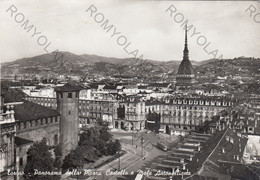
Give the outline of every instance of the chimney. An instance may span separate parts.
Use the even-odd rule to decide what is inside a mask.
[[[178,165],[177,168],[175,172],[178,173],[180,172],[179,167]]]
[[[184,163],[184,158],[181,158],[181,161],[179,162]]]

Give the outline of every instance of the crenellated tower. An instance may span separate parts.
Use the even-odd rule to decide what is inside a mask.
[[[78,146],[79,132],[78,128],[79,126],[79,94],[80,88],[76,86],[74,86],[70,84],[67,84],[61,87],[57,87],[55,90],[56,92],[57,104],[57,109],[60,114],[61,114],[60,129],[60,141],[62,148],[63,159],[71,150],[72,150],[76,148]]]

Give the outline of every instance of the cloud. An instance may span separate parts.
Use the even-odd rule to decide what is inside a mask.
[[[181,60],[184,41],[184,32],[180,26],[165,11],[172,3],[177,9],[191,23],[212,43],[212,48],[218,49],[224,56],[224,58],[232,58],[240,56],[260,57],[260,53],[257,47],[260,45],[259,23],[255,23],[245,11],[250,6],[252,2],[234,1],[223,2],[201,1],[194,2],[190,1],[100,1],[88,1],[80,0],[76,1],[68,0],[63,1],[59,0],[49,1],[29,0],[27,1],[12,1],[19,11],[23,13],[52,43],[49,48],[51,52],[57,49],[64,51],[69,51],[76,54],[94,54],[113,57],[129,58],[129,55],[116,43],[116,39],[111,38],[111,34],[105,32],[85,10],[93,4],[97,7],[98,12],[102,13],[106,19],[118,29],[133,45],[145,58],[159,60]],[[0,24],[1,32],[0,47],[2,61],[8,61],[26,57],[33,56],[45,53],[33,38],[17,23],[14,20],[6,10],[11,5],[9,1],[0,1],[1,19]],[[195,60],[203,60],[213,58],[197,46],[196,39],[189,38],[190,59]]]

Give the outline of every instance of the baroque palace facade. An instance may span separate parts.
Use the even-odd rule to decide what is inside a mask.
[[[172,134],[172,133],[177,134],[184,132],[191,129],[195,129],[196,126],[200,126],[206,121],[211,121],[211,118],[216,115],[223,110],[224,110],[233,106],[233,100],[229,98],[217,97],[205,97],[201,96],[193,97],[188,97],[182,96],[184,97],[172,97],[166,98],[160,101],[155,100],[153,101],[148,101],[146,104],[146,112],[154,112],[160,114],[160,127],[165,133]]]

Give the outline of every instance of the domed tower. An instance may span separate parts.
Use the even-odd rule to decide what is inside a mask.
[[[178,71],[176,77],[176,88],[177,90],[181,88],[187,89],[188,87],[193,86],[191,85],[195,83],[195,77],[194,70],[191,63],[189,59],[189,53],[187,39],[187,27],[186,25],[185,32],[185,45],[183,53],[183,59],[180,65],[179,66]]]
[[[60,114],[61,114],[60,127],[60,142],[62,146],[62,153],[63,158],[72,150],[76,148],[78,145],[78,138],[79,130],[78,132],[79,122],[79,92],[81,89],[80,87],[74,86],[70,84],[67,84],[61,87],[57,87],[55,90],[56,92],[57,104],[57,109]]]

